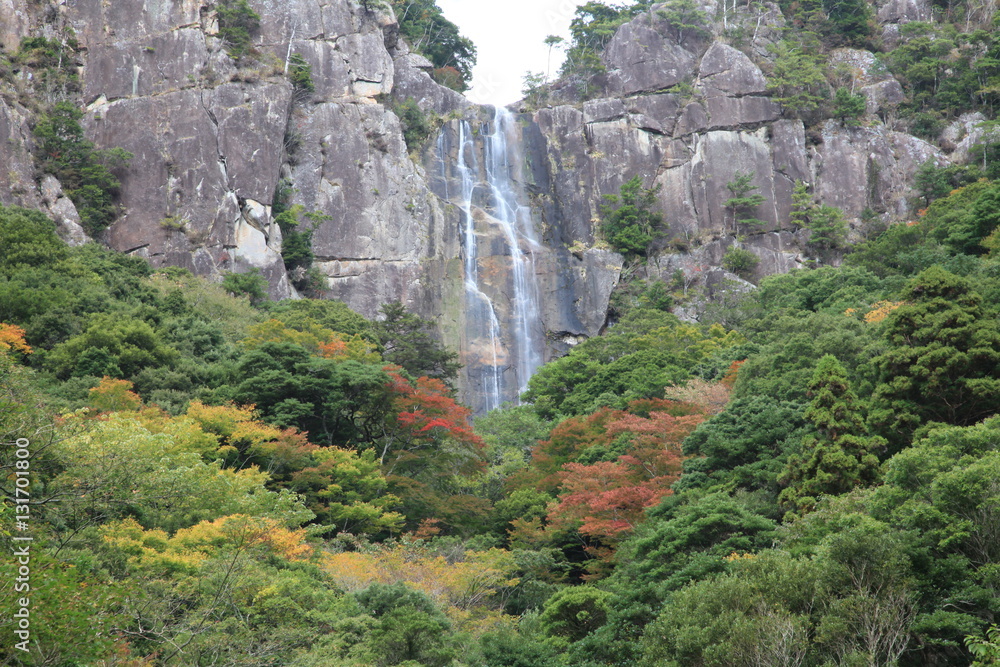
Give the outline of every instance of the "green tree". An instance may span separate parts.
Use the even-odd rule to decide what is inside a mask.
[[[735,233],[739,224],[761,225],[766,224],[764,221],[751,217],[754,210],[763,204],[765,200],[761,194],[752,192],[761,188],[751,183],[756,175],[752,172],[746,173],[737,171],[734,176],[734,180],[727,183],[726,186],[732,197],[723,202],[723,206],[731,211],[733,218],[733,228]]]
[[[813,510],[819,495],[847,493],[857,487],[871,485],[878,480],[879,459],[874,452],[886,445],[885,440],[879,437],[870,437],[864,424],[857,396],[850,387],[844,368],[834,356],[826,355],[817,364],[808,393],[812,400],[804,415],[817,429],[818,437],[809,436],[804,440],[802,453],[790,456],[778,481],[786,487],[778,497],[781,504],[801,514]]]
[[[339,362],[312,356],[301,346],[288,343],[267,342],[242,356],[237,367],[238,384],[230,390],[229,398],[241,404],[254,404],[265,420],[280,427],[293,426],[308,433],[313,442],[324,445],[363,446],[371,443],[389,409],[388,376],[380,367],[349,360]]]
[[[460,34],[458,26],[446,18],[434,0],[389,0],[399,22],[400,32],[413,50],[426,56],[438,69],[450,67],[456,69],[461,75],[463,85],[460,92],[465,90],[472,78],[472,70],[476,63],[476,48],[472,41]]]
[[[224,275],[222,286],[227,292],[235,296],[247,296],[253,305],[259,305],[267,300],[267,290],[268,284],[266,280],[260,273],[259,269],[254,269],[245,273],[230,272]]]
[[[216,6],[216,11],[219,23],[219,37],[224,41],[228,54],[235,60],[240,61],[252,51],[252,38],[260,30],[260,16],[249,4],[246,0],[219,0]]]
[[[854,94],[846,88],[838,88],[834,96],[833,103],[833,115],[844,122],[848,126],[856,126],[860,125],[860,117],[866,112],[866,99],[864,95]]]
[[[783,41],[771,47],[774,57],[772,71],[768,79],[768,88],[772,93],[773,99],[794,113],[810,112],[818,108],[824,97],[826,82],[822,59],[818,56],[811,54],[789,41]]]
[[[543,631],[550,636],[566,638],[571,641],[578,641],[605,623],[608,609],[607,604],[611,593],[588,586],[576,586],[562,589],[546,600],[539,619]]]
[[[932,421],[956,425],[970,425],[994,413],[1000,397],[1000,336],[991,317],[984,312],[981,298],[965,280],[938,267],[932,267],[922,272],[908,284],[900,296],[906,303],[895,310],[888,318],[885,333],[888,349],[872,360],[871,367],[876,376],[871,420],[894,445],[899,446],[922,424]]]
[[[269,312],[271,316],[293,329],[304,332],[314,325],[350,336],[359,335],[372,339],[371,323],[362,316],[351,309],[341,301],[329,299],[302,299],[298,300],[284,300],[274,305]]]
[[[659,228],[663,222],[662,214],[653,210],[660,185],[647,189],[643,188],[641,176],[636,175],[623,184],[618,195],[604,195],[606,203],[601,206],[602,223],[601,228],[602,234],[615,250],[629,257],[645,257],[651,243],[659,233]]]
[[[147,367],[170,366],[177,362],[179,356],[176,350],[165,344],[160,335],[145,321],[132,318],[110,315],[100,315],[95,318],[84,332],[55,348],[46,360],[48,366],[64,379],[71,376],[104,375],[113,368],[126,378],[131,378]],[[97,368],[93,365],[99,357],[103,367]]]
[[[693,0],[670,0],[657,11],[657,15],[665,21],[677,34],[677,42],[683,44],[686,32],[688,36],[705,37],[712,33],[704,27],[709,24],[708,14]]]
[[[778,488],[776,479],[786,458],[798,448],[802,438],[810,429],[801,404],[776,400],[762,395],[734,399],[724,411],[701,424],[684,442],[684,453],[691,456],[700,456],[705,458],[693,458],[685,462],[685,473],[678,484],[678,489],[722,483],[753,490],[764,489],[777,496]]]
[[[79,212],[85,230],[92,235],[109,226],[119,214],[115,201],[122,184],[113,172],[122,169],[133,156],[122,149],[96,150],[93,143],[86,140],[80,122],[84,114],[71,103],[63,101],[56,104],[48,113],[42,114],[34,129],[34,134],[37,140],[36,152],[42,171],[55,175],[60,181]]]
[[[790,219],[792,223],[810,230],[809,244],[821,249],[834,249],[842,247],[847,235],[848,225],[841,210],[832,206],[816,204],[808,190],[808,185],[801,181],[796,181],[792,195],[792,204]]]
[[[453,641],[450,622],[427,595],[407,589],[403,584],[374,584],[365,590],[357,592],[354,596],[361,608],[375,619],[376,623],[365,638],[371,666],[386,667],[392,665],[424,665],[428,667],[445,667],[452,664],[458,648]]]
[[[455,379],[461,366],[457,361],[458,355],[442,346],[432,335],[433,324],[406,310],[402,303],[397,301],[385,304],[380,308],[384,318],[373,323],[373,329],[381,348],[384,361],[400,366],[414,377],[425,376],[442,380],[450,385]]]

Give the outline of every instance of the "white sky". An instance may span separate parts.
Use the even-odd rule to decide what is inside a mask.
[[[478,63],[474,71],[472,87],[466,94],[473,102],[505,105],[522,98],[523,76],[528,72],[544,72],[550,66],[550,75],[554,78],[564,57],[558,46],[552,50],[551,65],[547,64],[549,48],[542,42],[549,35],[559,35],[569,41],[569,26],[577,6],[587,0],[456,0],[438,0],[437,4],[448,19],[458,25],[461,33],[473,41],[478,51]]]

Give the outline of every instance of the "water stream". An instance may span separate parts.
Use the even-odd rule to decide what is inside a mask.
[[[463,120],[458,123],[457,151],[451,180],[442,159],[442,177],[445,182],[445,197],[461,210],[463,258],[465,293],[465,348],[463,352],[467,381],[467,400],[479,414],[498,407],[505,401],[514,401],[527,387],[528,380],[543,362],[544,338],[539,305],[539,291],[535,276],[535,254],[540,248],[534,230],[530,210],[518,185],[520,163],[514,117],[507,109],[497,108],[492,119],[475,130],[470,122]],[[443,132],[439,138],[438,156],[447,155]]]

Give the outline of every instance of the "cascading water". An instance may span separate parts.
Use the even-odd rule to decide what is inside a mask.
[[[530,209],[520,203],[513,179],[508,140],[512,130],[513,118],[509,111],[498,106],[495,111],[493,131],[487,144],[486,177],[492,190],[494,206],[493,216],[501,225],[510,250],[513,285],[513,337],[517,352],[517,380],[518,393],[525,392],[529,378],[542,364],[543,337],[541,331],[537,284],[534,279],[534,251],[539,247],[533,228]],[[530,248],[526,255],[522,248],[522,241]]]
[[[499,407],[504,401],[515,401],[543,360],[544,340],[534,266],[534,255],[540,248],[535,236],[529,207],[522,205],[513,171],[519,164],[514,119],[506,109],[496,108],[491,124],[486,122],[476,133],[468,121],[459,121],[457,129],[457,154],[450,175],[445,158],[440,162],[445,197],[461,210],[461,232],[465,293],[465,328],[463,357],[467,382],[467,401],[480,413]],[[448,155],[446,134],[442,133],[438,140],[438,156]]]

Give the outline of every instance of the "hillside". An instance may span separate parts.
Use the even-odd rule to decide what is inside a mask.
[[[1000,527],[1000,211],[993,131],[1000,47],[991,4],[864,2],[701,5],[683,0],[621,8],[590,2],[578,8],[564,71],[551,83],[528,77],[525,99],[513,109],[476,108],[462,99],[475,49],[430,1],[148,2],[125,8],[85,0],[52,7],[13,0],[2,10],[0,242],[0,511],[3,664],[94,667],[154,665],[528,667],[999,665]]]

